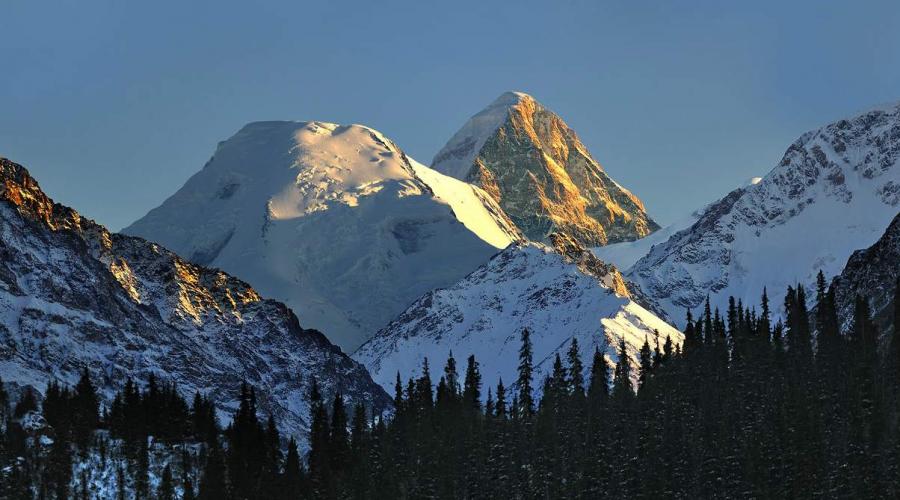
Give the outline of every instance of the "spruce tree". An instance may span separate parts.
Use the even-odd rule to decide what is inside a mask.
[[[588,400],[591,408],[595,411],[604,405],[608,395],[610,382],[609,375],[609,369],[605,359],[599,348],[596,348],[593,355],[590,379],[588,390]]]
[[[218,443],[214,441],[208,448],[206,463],[200,482],[198,499],[202,500],[216,500],[228,498],[228,492],[225,463],[221,448]]]
[[[75,388],[74,396],[71,403],[73,424],[72,426],[74,441],[80,448],[84,449],[87,445],[93,431],[97,426],[99,419],[98,409],[99,407],[99,400],[96,391],[90,378],[87,368],[84,368],[80,378]]]
[[[296,497],[301,489],[302,483],[302,470],[300,457],[295,439],[292,436],[288,445],[283,474],[281,482],[282,486],[280,498],[286,499]]]
[[[310,450],[308,460],[310,477],[313,495],[325,495],[330,475],[329,443],[331,434],[328,421],[328,417],[317,382],[314,378],[310,390]]]
[[[583,398],[585,394],[584,381],[584,368],[581,359],[577,339],[573,337],[567,354],[569,392],[574,396],[578,398]]]
[[[446,385],[448,389],[448,395],[451,400],[455,400],[460,390],[459,383],[459,378],[455,359],[451,350],[449,354],[444,370],[444,377]]]
[[[615,369],[612,396],[620,401],[627,400],[634,396],[634,391],[631,376],[631,364],[627,352],[625,340],[621,338],[618,351],[618,362]]]
[[[175,493],[171,470],[170,466],[167,464],[164,468],[161,477],[156,496],[157,500],[175,500]]]
[[[650,376],[653,366],[653,360],[648,338],[645,335],[645,340],[639,352],[639,388],[643,388]]]
[[[506,391],[505,387],[503,383],[502,377],[500,377],[497,385],[496,392],[495,416],[500,419],[504,419],[506,416],[507,407],[506,398]]]
[[[478,363],[475,359],[474,355],[470,355],[467,359],[467,365],[464,384],[463,395],[463,400],[466,407],[476,411],[480,409],[481,405],[480,401],[481,395],[481,376]]]
[[[148,499],[150,496],[149,469],[149,454],[148,439],[144,437],[139,447],[134,472],[135,495],[137,499]]]
[[[764,340],[768,340],[771,331],[769,301],[767,294],[767,290],[764,286],[761,301],[761,309],[757,327],[758,333]]]
[[[518,388],[518,399],[520,411],[524,417],[530,417],[534,411],[533,391],[532,387],[533,373],[533,350],[528,329],[522,329],[521,340],[521,344],[519,352],[519,360],[517,384]]]
[[[342,393],[337,393],[333,399],[330,430],[329,451],[329,457],[332,473],[336,474],[343,473],[349,467],[350,459],[350,447],[348,429],[348,419]]]

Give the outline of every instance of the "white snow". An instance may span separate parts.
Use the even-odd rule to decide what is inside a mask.
[[[249,124],[220,145],[210,162],[162,205],[123,231],[159,242],[195,262],[218,267],[249,282],[263,294],[288,303],[304,326],[319,329],[345,350],[352,351],[419,296],[436,287],[452,284],[514,240],[518,235],[493,202],[478,189],[434,171],[410,159],[394,143],[375,130],[359,125],[345,126],[320,122],[260,122]]]
[[[686,307],[698,307],[709,292],[713,305],[724,309],[731,294],[746,304],[758,304],[763,287],[767,287],[771,302],[777,307],[787,286],[799,283],[811,288],[820,269],[828,279],[840,273],[853,251],[870,246],[880,237],[900,208],[900,168],[897,160],[900,155],[900,102],[848,120],[842,120],[804,135],[789,148],[782,162],[760,181],[751,183],[709,206],[693,226],[652,247],[626,274],[652,299],[656,300],[675,320],[683,321]]]
[[[700,211],[694,211],[689,215],[681,218],[675,222],[637,240],[617,243],[591,248],[592,252],[600,259],[615,266],[624,272],[651,250],[653,246],[666,241],[675,233],[689,227],[698,219]]]
[[[655,347],[657,334],[662,344],[669,335],[677,346],[682,340],[682,334],[628,298],[615,295],[596,278],[585,274],[546,246],[536,244],[510,246],[463,280],[449,288],[437,290],[424,296],[355,353],[353,357],[369,369],[375,381],[391,392],[398,371],[404,380],[420,373],[423,357],[429,357],[433,380],[437,381],[447,357],[452,352],[460,366],[464,366],[465,358],[473,354],[479,362],[485,388],[495,386],[500,377],[508,387],[515,381],[522,328],[529,328],[534,348],[535,386],[549,372],[556,352],[564,356],[573,337],[578,339],[583,360],[588,367],[595,348],[600,348],[611,362],[617,359],[615,352],[620,339],[625,338],[629,355],[636,361],[637,352],[647,337]]]

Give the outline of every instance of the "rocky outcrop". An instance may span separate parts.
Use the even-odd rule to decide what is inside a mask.
[[[900,230],[900,213],[893,220],[881,238],[870,247],[854,252],[848,260],[844,269],[835,280],[835,290],[838,316],[844,326],[849,326],[852,322],[855,297],[859,295],[868,299],[874,317],[884,333],[896,332],[894,313],[894,301],[896,287],[900,285]]]
[[[812,290],[820,269],[829,279],[840,273],[849,256],[857,249],[875,243],[900,208],[900,103],[877,108],[848,119],[840,120],[803,135],[789,147],[778,165],[759,182],[736,190],[706,208],[694,224],[656,245],[626,272],[626,278],[635,282],[653,301],[659,303],[675,320],[683,320],[685,309],[699,308],[709,294],[712,305],[725,311],[729,295],[742,300],[744,304],[758,304],[764,286],[772,298],[781,297],[787,286],[801,284]]]
[[[116,234],[48,198],[23,166],[0,158],[0,373],[6,382],[35,385],[40,391],[51,378],[74,384],[82,367],[87,367],[107,398],[130,377],[143,382],[151,372],[162,380],[175,382],[186,397],[199,390],[213,399],[223,416],[236,408],[238,384],[245,380],[259,389],[261,410],[274,416],[282,429],[301,438],[308,428],[307,391],[315,378],[326,393],[342,392],[349,400],[360,401],[377,410],[390,406],[388,395],[372,381],[365,369],[336,348],[318,331],[302,328],[293,313],[284,304],[262,298],[253,288],[221,271],[189,263],[159,245],[138,238]]]
[[[659,227],[647,214],[641,201],[630,192],[612,180],[563,120],[527,94],[508,91],[463,126],[434,158],[431,168],[478,185],[492,196],[525,236],[534,241],[549,242],[551,233],[562,233],[586,247],[637,239],[655,231]]]

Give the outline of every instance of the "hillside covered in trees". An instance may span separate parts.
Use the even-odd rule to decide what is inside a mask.
[[[272,420],[257,413],[255,388],[240,386],[240,408],[225,429],[219,426],[211,399],[198,393],[189,404],[174,386],[152,378],[140,386],[130,380],[108,409],[101,407],[87,371],[74,389],[51,383],[42,401],[27,387],[15,398],[5,391],[0,396],[3,419],[1,497],[6,498],[203,498],[208,499],[371,498],[736,498],[890,497],[900,494],[900,338],[877,331],[866,300],[858,297],[850,328],[840,332],[833,290],[820,275],[813,311],[808,309],[806,290],[789,288],[784,298],[785,321],[771,324],[769,298],[764,291],[758,307],[731,302],[726,312],[705,308],[696,318],[688,314],[683,348],[645,343],[637,367],[623,361],[612,370],[598,351],[591,360],[581,360],[574,342],[564,357],[557,356],[550,378],[534,381],[530,332],[522,331],[518,379],[483,388],[476,358],[469,356],[462,367],[451,354],[442,368],[433,370],[426,361],[420,373],[403,383],[398,373],[392,415],[374,415],[360,404],[349,410],[340,394],[326,401],[315,384],[310,395],[312,424],[308,454],[302,458],[295,441],[280,435]],[[900,321],[899,286],[894,293],[894,326]]]

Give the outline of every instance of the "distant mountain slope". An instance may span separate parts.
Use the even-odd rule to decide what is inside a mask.
[[[895,289],[900,283],[900,223],[900,213],[893,220],[879,240],[868,248],[856,251],[850,256],[844,269],[836,279],[836,299],[839,318],[845,326],[849,326],[852,321],[855,298],[858,295],[868,298],[874,316],[881,327],[883,333],[896,332],[897,325],[893,325],[894,317],[894,306],[893,301]]]
[[[853,118],[838,121],[805,134],[789,147],[781,162],[757,184],[736,190],[708,207],[696,223],[657,245],[628,271],[627,276],[676,320],[683,320],[685,308],[697,308],[709,293],[713,303],[724,310],[729,294],[751,304],[757,303],[763,287],[767,287],[771,297],[778,297],[789,284],[801,283],[811,287],[820,268],[829,278],[837,275],[854,250],[874,244],[900,209],[900,107],[899,103],[871,110]]]
[[[589,360],[595,348],[601,348],[610,360],[615,360],[619,340],[625,338],[630,356],[634,357],[646,338],[655,348],[657,337],[662,344],[669,335],[677,346],[682,342],[682,334],[629,298],[627,288],[616,270],[592,257],[589,252],[576,253],[570,246],[567,257],[542,244],[528,243],[508,247],[470,275],[452,286],[427,293],[359,349],[353,356],[370,370],[376,382],[387,388],[393,387],[397,371],[405,378],[419,373],[423,357],[428,357],[434,370],[439,370],[451,350],[458,360],[474,354],[479,362],[485,386],[494,386],[501,376],[508,386],[515,381],[521,330],[528,327],[532,334],[537,382],[550,371],[555,353],[564,355],[572,338],[578,339],[583,359]]]
[[[471,182],[481,187],[494,198],[519,229],[531,240],[548,242],[550,233],[564,233],[587,247],[642,238],[660,227],[646,214],[642,201],[611,179],[561,118],[528,95],[520,92],[507,92],[469,120],[448,142],[432,161],[432,168],[453,177]]]
[[[620,242],[592,248],[591,251],[599,258],[605,262],[612,264],[624,272],[628,271],[633,265],[650,251],[653,246],[665,242],[676,233],[693,225],[702,215],[710,205],[706,205],[644,237],[633,241]],[[746,187],[760,182],[763,178],[755,177],[748,180],[742,187]]]
[[[212,159],[175,194],[123,232],[160,242],[195,263],[219,267],[251,283],[263,293],[285,302],[310,326],[320,329],[347,351],[352,351],[424,292],[454,283],[521,235],[485,192],[416,163],[381,133],[359,125],[343,126],[318,122],[262,122],[249,124],[218,147]]]
[[[699,218],[701,211],[696,211],[685,217],[648,235],[636,240],[620,242],[592,248],[592,252],[600,259],[614,265],[623,270],[627,270],[651,250],[653,246],[665,242],[674,234],[692,225]]]
[[[175,381],[188,398],[197,389],[209,395],[223,413],[237,408],[236,389],[243,379],[259,388],[261,410],[274,416],[282,429],[299,436],[308,430],[308,390],[315,377],[326,394],[341,391],[349,398],[382,409],[390,404],[387,394],[374,384],[365,369],[345,355],[319,332],[301,328],[297,319],[283,303],[263,299],[249,285],[217,270],[190,264],[159,245],[137,238],[113,233],[48,198],[22,166],[0,158],[0,372],[5,382],[34,385],[41,391],[51,377],[73,385],[82,367],[88,367],[107,398],[131,376],[142,383],[151,372],[166,381]]]

